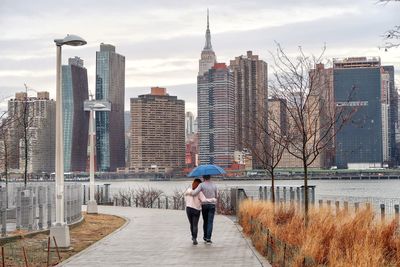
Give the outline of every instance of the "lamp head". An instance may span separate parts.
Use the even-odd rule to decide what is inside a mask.
[[[55,39],[54,42],[55,42],[57,46],[67,45],[74,46],[81,46],[87,44],[87,42],[82,38],[76,35],[68,34],[65,38],[61,39]]]

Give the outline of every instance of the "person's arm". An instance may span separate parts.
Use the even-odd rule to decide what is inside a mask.
[[[192,190],[190,187],[188,188],[187,189],[184,193],[185,196],[190,195],[190,194]]]
[[[200,201],[203,203],[216,203],[216,198],[209,198],[211,199],[206,198],[202,192],[200,192],[199,195]]]
[[[199,184],[197,188],[196,189],[191,191],[190,194],[191,196],[195,196],[199,194],[202,189],[202,184]]]

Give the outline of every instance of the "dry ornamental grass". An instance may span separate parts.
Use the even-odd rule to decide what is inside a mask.
[[[251,236],[253,243],[258,250],[277,266],[336,266],[340,267],[353,266],[400,266],[400,246],[399,225],[395,221],[379,222],[370,209],[361,209],[354,214],[341,209],[337,214],[333,210],[321,208],[311,208],[309,215],[309,223],[307,227],[304,226],[304,217],[294,206],[247,200],[241,203],[239,211],[240,222],[245,233]]]

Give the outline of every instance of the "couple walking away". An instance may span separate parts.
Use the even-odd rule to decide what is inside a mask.
[[[202,213],[203,221],[203,239],[206,243],[210,244],[212,243],[211,239],[213,227],[213,222],[216,208],[217,196],[217,188],[215,184],[211,182],[210,178],[211,179],[210,175],[204,175],[203,178],[204,182],[197,178],[192,182],[192,186],[187,189],[185,193],[186,209],[187,216],[189,220],[193,244],[196,245],[198,244],[197,239],[199,216],[200,218],[200,212]]]

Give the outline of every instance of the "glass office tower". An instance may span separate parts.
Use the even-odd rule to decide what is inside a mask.
[[[63,105],[64,115],[63,119],[64,129],[64,168],[65,172],[76,171],[86,171],[88,137],[89,113],[84,111],[84,101],[88,99],[88,84],[87,71],[83,64],[83,60],[78,57],[70,58],[67,65],[62,65],[62,81]]]
[[[97,164],[99,171],[115,171],[119,167],[125,167],[124,109],[125,73],[125,57],[115,52],[115,46],[101,43],[100,50],[96,52],[96,100],[108,100],[111,104],[111,111],[96,111],[96,136]]]

